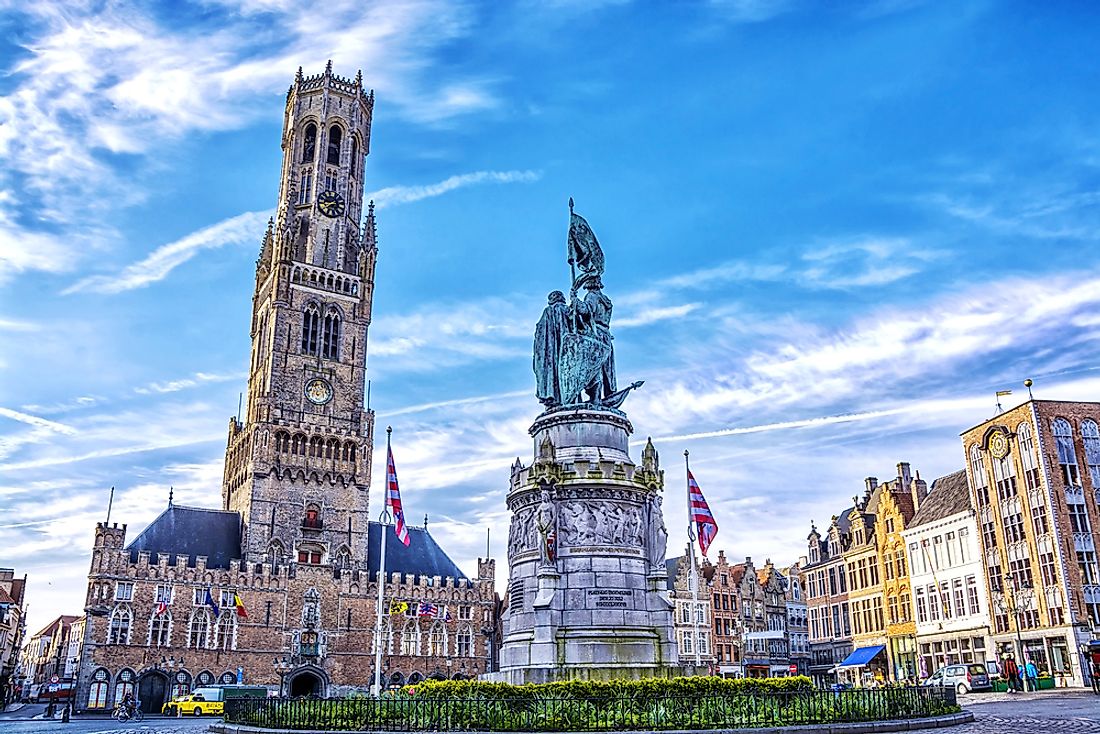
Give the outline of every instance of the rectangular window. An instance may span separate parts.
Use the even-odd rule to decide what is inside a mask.
[[[980,613],[980,599],[975,575],[969,575],[965,579],[968,601],[968,611],[970,615],[976,615]]]
[[[206,588],[195,588],[193,591],[193,606],[201,606],[205,604],[206,594]]]
[[[964,595],[963,580],[958,578],[952,579],[952,593],[954,604],[954,615],[959,618],[967,615]]]
[[[1067,502],[1067,507],[1072,531],[1076,533],[1085,533],[1090,532],[1090,526],[1087,513],[1086,506],[1083,504],[1075,502]]]
[[[982,532],[983,542],[986,549],[990,549],[998,547],[995,523],[990,512],[987,520],[983,517],[982,528]]]
[[[934,584],[927,587],[927,591],[929,602],[929,614],[930,620],[934,622],[940,620],[941,605],[939,601],[937,588]]]
[[[910,593],[904,592],[901,597],[900,611],[903,623],[911,621],[912,615],[911,608],[912,606]]]
[[[1077,551],[1077,558],[1082,578],[1082,583],[1088,585],[1100,584],[1100,575],[1097,571],[1097,564],[1096,553],[1093,551]]]
[[[948,532],[945,536],[945,543],[946,563],[948,568],[954,567],[956,560],[955,555],[956,551],[955,536],[955,532]]]
[[[1040,547],[1040,553],[1039,558],[1041,578],[1044,586],[1053,586],[1057,584],[1056,559],[1053,549]]]
[[[1004,516],[1004,531],[1006,542],[1010,544],[1024,541],[1025,535],[1021,504],[1017,498],[1004,504],[1003,509],[1006,514]]]
[[[1049,532],[1049,526],[1045,500],[1039,491],[1029,493],[1031,513],[1034,531],[1037,537],[1041,537]]]
[[[1032,575],[1029,557],[1026,557],[1010,560],[1009,565],[1009,572],[1015,580],[1017,588],[1027,588],[1032,586]]]
[[[235,606],[234,600],[236,592],[228,590],[222,590],[220,593],[220,598],[219,607],[223,609],[230,608]]]
[[[470,620],[472,616],[471,612],[472,610],[470,605],[458,605],[458,619],[463,620]]]
[[[155,602],[163,602],[166,604],[172,604],[172,586],[168,585],[158,585],[156,588],[156,595]]]
[[[969,547],[969,532],[968,528],[962,528],[958,531],[959,547],[959,560],[960,564],[966,563],[970,560]]]
[[[118,582],[116,585],[116,590],[115,599],[119,601],[131,601],[133,597],[133,592],[134,584],[129,582]]]

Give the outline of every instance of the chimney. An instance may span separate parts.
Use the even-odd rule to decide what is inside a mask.
[[[868,496],[876,489],[878,485],[878,481],[876,477],[867,477],[865,480],[865,484],[866,490],[865,494]]]
[[[914,513],[919,509],[928,493],[927,483],[919,477],[919,471],[912,486],[912,496]]]
[[[911,480],[910,465],[908,462],[899,462],[897,465],[897,474],[903,489],[908,487]]]

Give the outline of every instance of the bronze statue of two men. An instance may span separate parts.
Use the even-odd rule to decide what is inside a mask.
[[[640,381],[623,390],[617,390],[612,339],[610,324],[613,306],[611,301],[603,292],[604,256],[594,233],[584,218],[573,212],[573,202],[570,198],[570,222],[568,242],[569,262],[573,275],[568,303],[562,291],[552,291],[535,331],[533,365],[537,383],[536,396],[547,409],[582,404],[616,408],[624,401],[629,391],[640,386]],[[584,297],[577,297],[582,289]]]

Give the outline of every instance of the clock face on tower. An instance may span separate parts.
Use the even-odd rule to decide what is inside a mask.
[[[1008,455],[1010,449],[1007,437],[1002,433],[996,433],[989,439],[989,449],[992,455],[998,459],[1002,459]]]
[[[344,214],[345,210],[345,204],[342,196],[334,191],[328,190],[323,192],[318,196],[317,203],[318,209],[326,216],[332,218],[338,217]]]
[[[328,382],[320,378],[315,378],[306,383],[305,394],[308,400],[314,404],[321,405],[328,403],[332,399],[333,393],[333,388]]]

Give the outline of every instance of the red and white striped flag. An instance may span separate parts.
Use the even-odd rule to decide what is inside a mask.
[[[387,483],[386,506],[393,513],[395,524],[395,533],[399,540],[407,547],[410,543],[410,536],[404,518],[392,450],[388,445],[387,450]]]
[[[702,553],[705,557],[709,547],[717,533],[718,527],[698,484],[692,474],[688,471],[689,500],[691,512],[691,520],[697,529],[698,541]]]

